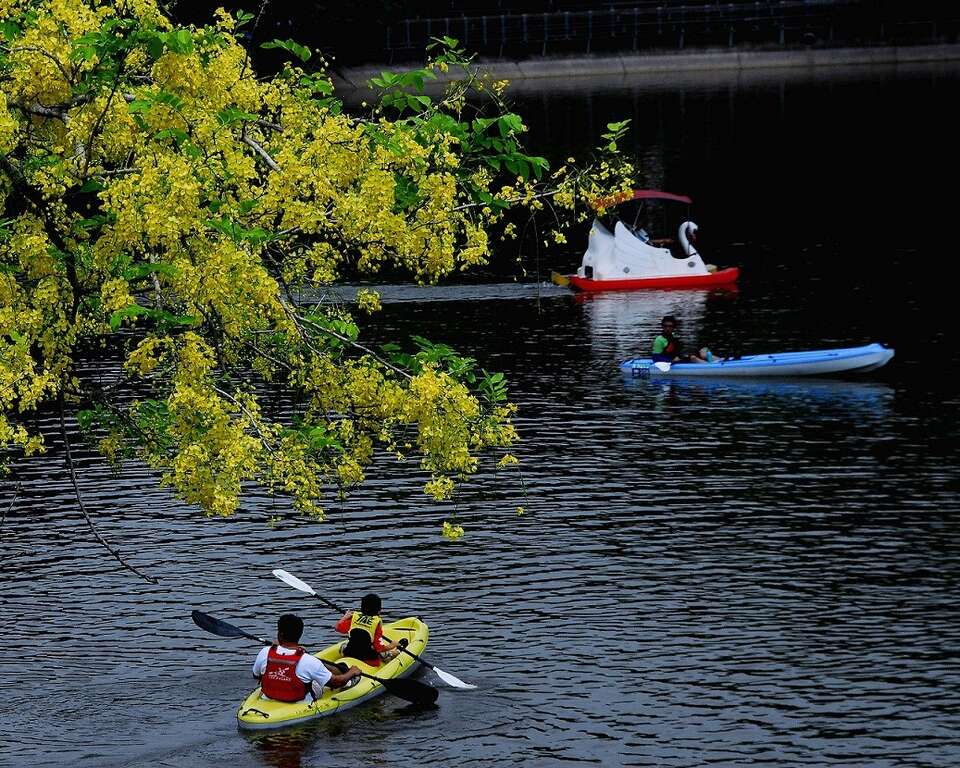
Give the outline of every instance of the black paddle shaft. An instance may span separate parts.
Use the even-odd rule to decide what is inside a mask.
[[[313,596],[315,597],[326,606],[339,613],[342,614],[346,613],[346,611],[330,601],[313,591]]]

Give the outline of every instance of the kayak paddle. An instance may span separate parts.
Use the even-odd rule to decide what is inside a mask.
[[[418,705],[427,705],[435,703],[439,694],[438,690],[427,684],[416,680],[383,678],[361,672],[361,676],[379,682],[390,693]],[[266,645],[272,645],[271,641],[245,632],[239,628],[197,610],[193,610],[192,615],[193,621],[201,628],[213,634],[224,637],[242,637],[253,640]]]
[[[398,646],[398,650],[412,657],[425,666],[435,672],[442,681],[453,687],[470,690],[478,688],[477,686],[464,682],[455,676],[436,667],[411,651],[407,650],[405,646]],[[341,613],[345,613],[335,605],[321,596],[306,583],[283,569],[276,569],[271,572],[278,578],[294,588],[317,597],[323,603]],[[384,636],[385,641],[392,642],[388,637]]]
[[[249,634],[232,625],[226,623],[198,610],[192,610],[192,618],[195,624],[201,628],[213,634],[223,637],[244,637],[258,642],[264,645],[272,645],[272,641],[264,638]]]
[[[663,361],[658,361],[653,363],[653,367],[657,368],[659,370],[664,373],[670,371],[671,367],[671,363]]]
[[[305,592],[314,596],[322,602],[328,607],[342,614],[346,612],[335,604],[327,600],[317,593],[307,584],[295,576],[282,569],[276,569],[272,571],[273,575],[298,590]]]

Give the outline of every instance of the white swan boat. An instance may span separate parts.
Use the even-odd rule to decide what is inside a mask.
[[[577,273],[565,276],[554,273],[553,282],[585,291],[627,290],[649,288],[700,288],[731,284],[737,280],[740,271],[735,267],[720,269],[705,263],[695,244],[698,226],[687,217],[679,225],[675,237],[652,238],[639,222],[643,208],[631,224],[616,218],[612,233],[597,217],[593,223],[587,248]],[[635,190],[630,193],[598,201],[593,205],[596,209],[607,210],[628,202],[653,200],[692,204],[690,197],[654,190]]]

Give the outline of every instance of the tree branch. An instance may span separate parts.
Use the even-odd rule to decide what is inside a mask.
[[[17,46],[12,49],[12,52],[23,51],[32,51],[38,53],[52,61],[62,74],[66,82],[72,86],[73,82],[71,76],[67,71],[59,60],[52,53],[41,47],[29,45],[30,46]]]
[[[241,138],[243,142],[252,148],[265,162],[273,171],[280,171],[280,167],[275,161],[258,142],[248,136],[244,133]]]
[[[79,509],[92,533],[96,539],[122,566],[130,570],[149,583],[158,584],[159,580],[144,573],[124,560],[119,551],[109,544],[99,532],[84,506],[80,492],[73,462],[70,446],[66,429],[64,413],[63,396],[61,391],[60,400],[60,415],[59,415],[61,434],[64,445],[66,461]]]
[[[15,489],[13,498],[12,498],[10,503],[3,513],[2,518],[0,518],[0,533],[2,533],[2,530],[5,524],[6,517],[13,507],[18,498],[22,486],[18,483]]]
[[[412,380],[413,376],[408,372],[394,365],[372,350],[342,334],[312,322],[300,315],[285,301],[281,300],[281,305],[300,332],[302,337],[306,342],[306,336],[303,332],[303,326],[309,326],[314,330],[337,339],[347,345],[358,349],[389,369],[408,380]]]

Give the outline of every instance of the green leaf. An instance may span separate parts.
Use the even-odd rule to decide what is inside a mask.
[[[172,138],[178,147],[184,142],[189,140],[189,137],[187,133],[181,129],[177,128],[167,128],[159,131],[152,137],[156,140],[161,140],[169,138]]]
[[[118,330],[125,319],[131,319],[146,313],[146,308],[136,304],[132,304],[112,313],[109,320],[110,328],[115,331]]]
[[[312,55],[311,50],[291,39],[283,40],[276,39],[263,43],[259,46],[264,49],[282,49],[292,54],[304,62],[308,61]]]
[[[0,38],[6,42],[11,42],[20,37],[23,33],[22,28],[14,22],[9,20],[0,21]]]
[[[474,133],[481,134],[485,133],[490,126],[498,122],[498,118],[475,118],[472,122]]]
[[[221,110],[216,114],[221,125],[229,125],[241,121],[252,121],[258,119],[258,115],[252,114],[233,106],[229,106]]]
[[[257,245],[276,239],[277,235],[261,228],[256,228],[248,229],[226,217],[218,219],[210,219],[205,222],[208,226],[221,232],[237,242],[242,241]]]
[[[166,46],[173,52],[179,54],[189,54],[193,52],[193,39],[189,31],[185,29],[180,29],[166,34]]]
[[[395,181],[394,196],[395,203],[394,208],[397,213],[408,209],[414,206],[419,200],[419,187],[415,181],[409,177],[398,173],[394,177]]]
[[[153,61],[161,57],[166,46],[166,35],[161,33],[153,33],[147,39],[147,50],[150,57]]]
[[[179,272],[173,265],[161,262],[155,263],[142,262],[134,265],[126,269],[121,276],[128,281],[133,281],[144,278],[151,274],[157,273],[175,277]]]
[[[156,103],[162,103],[167,105],[175,110],[180,111],[185,106],[185,102],[177,95],[168,91],[162,90],[153,95],[153,101]]]
[[[103,183],[96,179],[91,178],[88,179],[80,186],[79,191],[82,193],[88,193],[101,191],[104,187]]]
[[[331,432],[326,426],[321,424],[313,427],[306,431],[306,436],[311,448],[316,451],[321,451],[328,448],[334,448],[342,451],[343,447],[335,432]]]
[[[519,116],[513,113],[508,113],[498,118],[498,125],[501,135],[505,138],[510,135],[522,132],[524,127],[522,120]]]
[[[448,36],[444,36],[439,38],[433,37],[429,38],[434,41],[427,45],[426,50],[430,51],[431,50],[438,47],[443,47],[455,51],[459,45],[459,40]]]
[[[493,404],[507,400],[507,384],[503,373],[490,373],[482,369],[483,378],[478,385],[478,389],[481,394],[489,403]]]

